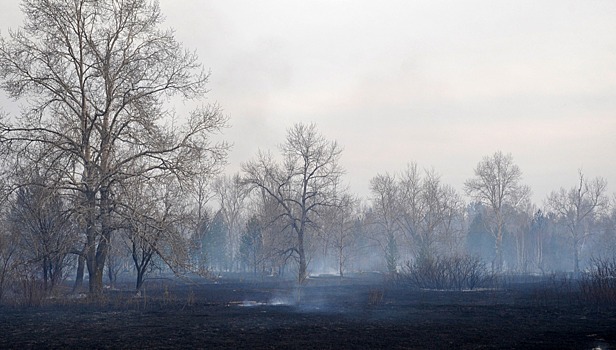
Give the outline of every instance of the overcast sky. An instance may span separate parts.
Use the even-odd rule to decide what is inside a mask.
[[[161,7],[167,19],[165,25],[176,30],[177,39],[190,49],[196,49],[205,67],[212,70],[209,101],[221,103],[233,126],[225,132],[225,138],[235,145],[229,159],[229,172],[238,171],[241,163],[254,157],[258,149],[273,149],[284,140],[286,129],[298,122],[315,122],[324,135],[345,147],[342,160],[352,191],[364,197],[369,196],[369,180],[378,173],[401,171],[412,160],[423,168],[434,168],[446,181],[462,192],[462,186],[482,157],[499,150],[512,155],[524,174],[524,182],[532,187],[535,203],[541,206],[549,191],[575,185],[578,168],[589,177],[602,176],[608,180],[610,193],[616,189],[616,1],[432,1],[282,0],[275,1],[161,0]],[[0,27],[2,33],[21,24],[17,0],[1,0]],[[7,105],[2,95],[0,102]]]

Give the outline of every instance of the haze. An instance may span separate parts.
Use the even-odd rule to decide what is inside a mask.
[[[342,160],[352,192],[368,197],[369,179],[378,173],[401,171],[412,160],[443,175],[443,180],[460,190],[481,158],[498,150],[511,154],[524,173],[524,182],[533,188],[533,201],[539,205],[550,191],[575,184],[580,167],[588,177],[603,176],[611,185],[616,182],[616,3],[612,1],[472,1],[458,2],[436,1],[242,1],[160,0],[162,11],[167,17],[166,25],[175,29],[178,40],[187,48],[196,50],[204,66],[212,70],[208,101],[221,103],[233,124],[222,137],[234,144],[227,172],[237,172],[241,163],[253,158],[258,149],[272,149],[284,140],[285,130],[297,122],[315,122],[324,135],[339,142],[345,148]],[[23,23],[18,1],[2,0],[0,19],[2,33]],[[0,104],[6,112],[17,113],[18,108],[0,92]],[[178,114],[189,107],[178,105]]]

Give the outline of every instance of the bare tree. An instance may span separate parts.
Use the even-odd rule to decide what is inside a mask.
[[[255,214],[246,222],[245,229],[241,237],[240,253],[242,262],[244,268],[246,267],[250,268],[255,276],[258,274],[259,266],[263,259],[263,241],[262,226]]]
[[[415,250],[416,256],[427,256],[434,242],[434,236],[421,229],[422,220],[426,217],[426,210],[428,209],[424,200],[424,179],[422,179],[420,172],[416,163],[410,163],[407,168],[398,175],[395,185],[399,194],[396,200],[396,204],[398,212],[396,221],[402,231],[402,235],[410,245],[411,250]]]
[[[135,269],[137,273],[136,292],[140,292],[147,273],[151,270],[155,257],[175,271],[183,270],[189,266],[188,239],[182,232],[183,222],[187,221],[186,208],[184,198],[184,194],[173,177],[168,177],[160,181],[132,182],[130,187],[125,193],[131,197],[122,200],[122,208],[117,211],[121,217],[123,230],[126,235]]]
[[[608,199],[606,195],[607,183],[603,178],[598,177],[592,180],[585,179],[583,173],[579,170],[579,182],[577,186],[573,187],[568,190],[564,188],[553,192],[548,196],[547,205],[558,217],[566,228],[570,237],[574,256],[574,272],[577,274],[580,270],[580,251],[583,244],[589,234],[589,222],[597,213],[601,209],[608,205]]]
[[[426,170],[423,177],[415,163],[410,163],[407,168],[396,176],[392,175],[377,175],[372,181],[373,202],[379,223],[383,231],[387,233],[386,249],[390,250],[391,242],[396,240],[397,235],[403,238],[411,256],[416,259],[423,260],[430,259],[439,253],[439,249],[452,253],[456,251],[454,247],[464,226],[464,220],[461,199],[453,188],[442,183],[439,175],[433,170]],[[394,268],[388,258],[389,272]],[[392,250],[385,256],[391,256]]]
[[[459,197],[453,188],[442,183],[440,177],[434,170],[426,171],[423,177],[419,174],[416,164],[412,164],[401,174],[399,183],[400,191],[399,205],[401,213],[399,217],[400,226],[414,248],[416,258],[425,259],[437,253],[438,244],[444,244],[446,240],[452,240],[456,229],[455,224],[459,224],[461,220],[460,201]]]
[[[499,151],[490,156],[484,157],[482,161],[478,163],[474,171],[475,176],[465,182],[464,187],[467,194],[471,196],[474,200],[483,204],[489,209],[491,221],[489,229],[492,233],[495,239],[495,260],[492,265],[496,271],[501,271],[503,267],[503,236],[505,224],[507,217],[507,209],[516,207],[526,199],[530,194],[530,188],[520,183],[522,177],[522,173],[518,166],[513,163],[513,158],[510,153],[506,155]]]
[[[506,225],[506,229],[513,237],[515,241],[516,261],[516,266],[518,270],[525,273],[529,273],[530,262],[532,254],[531,248],[532,244],[531,237],[529,237],[531,230],[531,226],[533,222],[533,215],[536,211],[536,208],[528,202],[519,204],[519,206],[510,212],[510,219]]]
[[[352,250],[357,238],[356,222],[357,204],[358,200],[348,193],[341,194],[340,205],[332,208],[330,215],[329,225],[327,225],[328,231],[331,230],[332,244],[337,256],[337,266],[340,277],[343,277],[345,271],[348,267],[348,261]]]
[[[30,265],[38,267],[34,270],[39,271],[43,278],[43,288],[45,292],[52,292],[63,278],[69,255],[73,249],[76,233],[69,211],[59,194],[51,188],[47,188],[43,182],[38,184],[20,188],[17,193],[9,215],[13,231],[19,234],[17,244],[24,263]]]
[[[232,264],[237,265],[240,261],[239,257],[240,239],[240,229],[242,216],[244,208],[244,201],[247,195],[247,191],[241,182],[241,178],[239,174],[231,176],[221,176],[214,181],[213,190],[218,201],[219,206],[227,225],[227,238],[228,248],[227,246],[228,261]]]
[[[119,276],[124,272],[127,272],[129,267],[131,266],[131,255],[127,247],[127,237],[121,234],[121,229],[119,234],[114,234],[111,238],[108,257],[106,264],[107,275],[110,286],[113,288],[117,286]]]
[[[399,188],[393,175],[386,174],[384,175],[378,175],[371,179],[371,190],[373,197],[373,201],[376,224],[382,233],[376,238],[384,253],[388,271],[390,273],[396,273],[398,262],[398,237],[400,229],[398,222],[400,216],[399,197]]]
[[[541,210],[537,210],[534,214],[529,229],[529,238],[531,241],[533,263],[536,268],[543,273],[545,273],[545,262],[544,255],[545,249],[544,247],[548,229],[549,219]]]
[[[54,159],[64,159],[63,165],[71,165],[56,170],[63,173],[62,187],[78,194],[75,204],[81,207],[86,245],[85,251],[91,294],[102,292],[102,278],[111,235],[114,231],[111,215],[120,182],[136,177],[147,179],[171,172],[179,177],[191,175],[196,160],[211,159],[207,164],[218,164],[226,155],[226,144],[211,144],[210,135],[224,125],[226,120],[217,106],[205,106],[193,112],[181,123],[161,103],[176,95],[193,100],[205,94],[208,75],[204,72],[195,54],[184,50],[174,38],[172,31],[159,29],[162,18],[157,1],[143,0],[24,0],[22,6],[25,16],[25,24],[20,30],[9,32],[9,37],[0,39],[0,83],[12,98],[25,98],[29,106],[14,125],[5,120],[0,123],[0,141],[13,152],[19,152],[33,144],[43,144]]]
[[[281,210],[279,218],[283,219],[296,235],[296,244],[290,250],[297,254],[299,267],[298,276],[299,282],[303,282],[307,275],[307,267],[308,263],[305,247],[305,241],[310,233],[314,232],[316,220],[321,214],[320,209],[338,205],[338,198],[335,190],[340,180],[342,173],[339,163],[341,150],[337,143],[328,141],[318,132],[315,124],[306,125],[302,124],[297,124],[288,130],[286,142],[280,147],[283,158],[282,164],[277,163],[269,154],[259,153],[257,159],[244,164],[242,168],[245,173],[245,183],[261,190],[276,201]]]
[[[294,254],[293,250],[288,247],[295,247],[295,234],[289,230],[289,225],[283,220],[281,220],[281,207],[276,199],[271,196],[262,189],[251,191],[247,201],[248,211],[254,213],[258,221],[260,228],[261,251],[259,264],[262,272],[274,275],[282,275],[285,271],[289,260]]]
[[[212,214],[208,204],[215,194],[212,190],[212,179],[219,173],[218,169],[212,167],[213,164],[209,164],[200,160],[197,164],[196,174],[190,178],[188,194],[191,198],[192,207],[190,217],[192,221],[191,226],[192,235],[191,240],[191,254],[193,261],[193,268],[197,270],[202,274],[207,274],[207,269],[203,243],[205,234],[208,230]]]
[[[455,189],[449,185],[442,185],[441,194],[443,197],[442,202],[446,204],[441,212],[439,239],[445,254],[451,256],[459,255],[466,252],[464,241],[468,225],[467,218],[465,215],[465,207],[466,203]]]
[[[603,237],[599,243],[600,247],[595,254],[599,257],[608,257],[616,255],[616,193],[613,193],[609,202],[608,207],[603,216],[602,214],[602,223]]]
[[[616,252],[616,193],[612,193],[611,199],[609,203],[609,207],[607,211],[607,215],[604,216],[605,219],[604,224],[604,230],[607,241],[604,245],[604,249],[609,249],[610,252]]]

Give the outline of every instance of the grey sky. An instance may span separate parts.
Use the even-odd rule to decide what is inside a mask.
[[[616,180],[616,1],[407,1],[287,0],[255,1],[161,0],[161,7],[177,37],[187,48],[196,49],[204,65],[212,70],[209,100],[219,102],[231,118],[232,128],[225,131],[225,138],[235,145],[230,157],[229,171],[238,171],[240,163],[254,157],[258,148],[271,149],[284,140],[285,130],[297,122],[315,122],[326,137],[337,140],[345,149],[342,161],[352,190],[363,196],[369,195],[369,179],[378,173],[400,171],[410,160],[443,174],[443,180],[460,190],[481,158],[498,150],[512,154],[534,192],[534,201],[540,205],[549,191],[574,185],[579,167],[589,176],[604,176],[613,192]],[[0,19],[2,33],[21,24],[17,1],[2,0]]]

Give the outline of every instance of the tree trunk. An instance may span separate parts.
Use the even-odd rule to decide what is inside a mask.
[[[494,272],[499,273],[503,271],[503,267],[504,263],[502,248],[502,236],[500,235],[496,237],[495,246],[495,257],[493,266]]]
[[[95,297],[99,296],[102,294],[103,288],[103,270],[96,267],[94,270],[89,272],[89,290],[91,295]]]
[[[386,260],[388,272],[393,275],[397,273],[397,249],[396,245],[395,236],[390,232],[387,243],[386,254]]]
[[[115,287],[116,281],[116,277],[114,269],[111,263],[109,262],[107,266],[107,271],[109,282],[111,287]]]
[[[97,246],[94,234],[93,237],[93,241],[88,250],[89,254],[88,259],[88,268],[90,279],[89,281],[90,293],[96,296],[101,294],[103,290],[103,281],[104,269],[106,260],[110,246],[109,245],[112,229],[110,225],[110,203],[108,197],[108,192],[106,188],[100,190],[101,228],[101,235]]]
[[[140,292],[143,286],[145,271],[145,269],[137,269],[136,291],[138,293]]]
[[[98,269],[97,267],[96,250],[95,238],[93,234],[88,234],[88,244],[86,262],[87,267],[88,271],[89,281],[89,293],[93,295],[98,295],[102,293],[102,274],[98,274],[101,275],[97,277],[97,273]],[[99,280],[97,284],[97,278],[100,278],[100,282]]]
[[[304,248],[304,240],[303,233],[299,232],[301,233],[298,233],[298,246],[299,262],[299,266],[298,281],[300,284],[304,282],[307,276],[307,265]]]
[[[73,294],[82,288],[84,275],[85,270],[86,260],[83,254],[78,255],[78,263],[75,281],[73,288]]]
[[[579,265],[579,244],[577,238],[574,238],[574,273],[576,276],[579,275],[580,270]]]
[[[48,264],[48,260],[45,256],[43,259],[42,267],[43,265],[43,273],[44,287],[44,291],[47,292],[49,288],[48,284],[49,276]]]
[[[339,273],[341,279],[343,276],[343,271],[344,257],[342,249],[340,249],[339,254]]]
[[[504,263],[502,246],[503,236],[503,221],[502,217],[500,213],[498,213],[497,221],[497,230],[495,244],[495,254],[496,252],[495,261],[495,272],[499,273],[502,272]]]
[[[97,209],[96,196],[96,192],[92,183],[92,175],[93,171],[90,166],[87,165],[84,177],[89,180],[86,181],[85,202],[85,225],[86,245],[84,249],[85,253],[85,257],[89,278],[89,293],[93,295],[100,295],[102,292],[102,267],[99,269],[97,262],[97,238],[96,215]]]
[[[536,247],[537,251],[536,253],[537,265],[542,274],[545,274],[544,270],[543,261],[543,241],[541,237],[541,232],[539,232],[537,236],[537,245]]]
[[[257,257],[257,253],[253,251],[253,266],[254,276],[257,276],[258,266]]]

